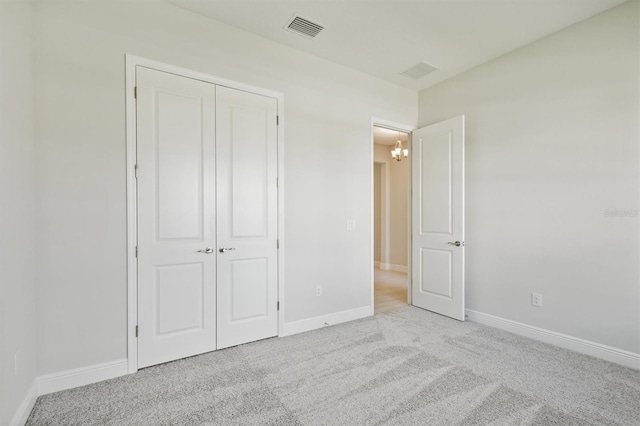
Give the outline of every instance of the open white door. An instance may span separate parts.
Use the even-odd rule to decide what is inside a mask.
[[[224,348],[277,335],[277,103],[277,99],[219,86],[217,90],[216,133],[218,211],[217,224],[217,294],[218,348]]]
[[[412,302],[415,306],[463,321],[465,316],[464,293],[464,122],[464,115],[413,131],[412,139]]]
[[[144,367],[202,353],[216,349],[215,288],[216,284],[215,223],[215,85],[138,66],[136,73],[137,85],[138,259],[138,368]]]

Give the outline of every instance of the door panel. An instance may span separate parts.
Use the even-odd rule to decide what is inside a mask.
[[[216,276],[215,253],[198,252],[206,247],[215,247],[215,85],[137,66],[137,151],[138,177],[137,182],[138,204],[138,368],[144,367],[216,349],[215,282]]]
[[[164,336],[173,333],[202,329],[204,324],[204,314],[202,305],[204,288],[204,273],[202,263],[156,266],[155,287],[157,306],[156,328],[158,336]]]
[[[426,309],[463,321],[464,317],[464,117],[462,116],[416,130],[412,136],[413,157],[412,170],[413,199],[412,250],[412,301],[414,305]]]
[[[268,131],[267,123],[269,118],[269,110],[247,108],[241,105],[235,105],[230,108],[231,119],[230,128],[232,132],[231,138],[231,156],[229,164],[231,180],[229,193],[230,203],[231,238],[267,238],[268,182],[269,176],[268,147],[265,131]],[[248,94],[241,92],[244,96]]]
[[[420,275],[421,279],[420,284],[421,292],[440,297],[451,299],[452,293],[452,255],[451,251],[429,249],[421,248],[421,268]]]
[[[451,235],[452,229],[453,213],[451,208],[452,182],[452,164],[453,160],[452,145],[452,132],[438,134],[433,132],[428,141],[420,142],[421,180],[421,229],[423,233],[444,233]]]
[[[201,110],[201,98],[187,93],[168,93],[157,90],[155,106],[157,115],[155,120],[156,128],[156,147],[158,206],[158,239],[183,239],[194,238],[202,240],[202,210],[200,206],[202,199],[202,134],[191,129],[199,129],[202,123]]]
[[[218,251],[217,289],[218,347],[223,348],[277,335],[277,129],[276,124],[278,100],[224,87],[217,87],[216,129],[217,177],[218,207],[217,212],[218,247],[232,248],[225,252]]]
[[[230,277],[229,281],[231,288],[231,311],[230,320],[232,324],[244,320],[260,318],[265,318],[268,314],[268,285],[267,281],[268,275],[268,258],[262,258],[260,259],[246,259],[230,261]],[[251,297],[245,297],[243,296],[250,293]]]

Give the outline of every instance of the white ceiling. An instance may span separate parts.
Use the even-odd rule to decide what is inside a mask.
[[[626,1],[622,0],[369,0],[178,0],[168,0],[173,4],[314,55],[375,76],[413,90],[421,90],[487,61],[509,52]],[[324,30],[314,39],[308,39],[282,29],[294,13],[325,26]],[[424,60],[440,69],[418,80],[412,80],[397,74],[415,65]]]
[[[408,140],[408,134],[406,133],[400,132],[377,126],[374,126],[374,143],[378,144],[387,145],[394,145],[400,139],[405,147]]]

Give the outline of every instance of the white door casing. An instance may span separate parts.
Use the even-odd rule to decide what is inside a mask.
[[[464,246],[464,116],[460,116],[429,126],[415,130],[412,138],[412,303],[416,306],[463,321],[465,317]]]
[[[277,248],[277,99],[219,86],[216,97],[216,113],[217,191],[218,195],[217,232],[218,247],[217,296],[218,349],[274,336],[278,334],[277,295],[277,279],[278,275]]]
[[[216,349],[215,283],[216,269],[216,254],[201,251],[208,247],[215,248],[215,85],[196,80],[138,66],[136,75],[137,85],[138,259],[138,368],[144,367]]]

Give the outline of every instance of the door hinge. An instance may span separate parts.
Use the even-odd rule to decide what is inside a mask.
[[[134,89],[134,98],[137,99],[137,86],[135,86]]]
[[[277,301],[277,309],[279,312],[280,308],[280,303],[281,302]]]
[[[135,179],[138,179],[138,165],[136,164],[135,163],[134,168]]]
[[[277,239],[276,242],[277,249],[279,249],[279,239]]]
[[[138,249],[138,246],[136,246],[135,249],[135,256],[137,259],[139,251]]]
[[[279,116],[276,116],[276,124],[279,125]]]
[[[139,329],[138,325],[136,325],[135,330],[135,337],[138,337],[139,333]]]

